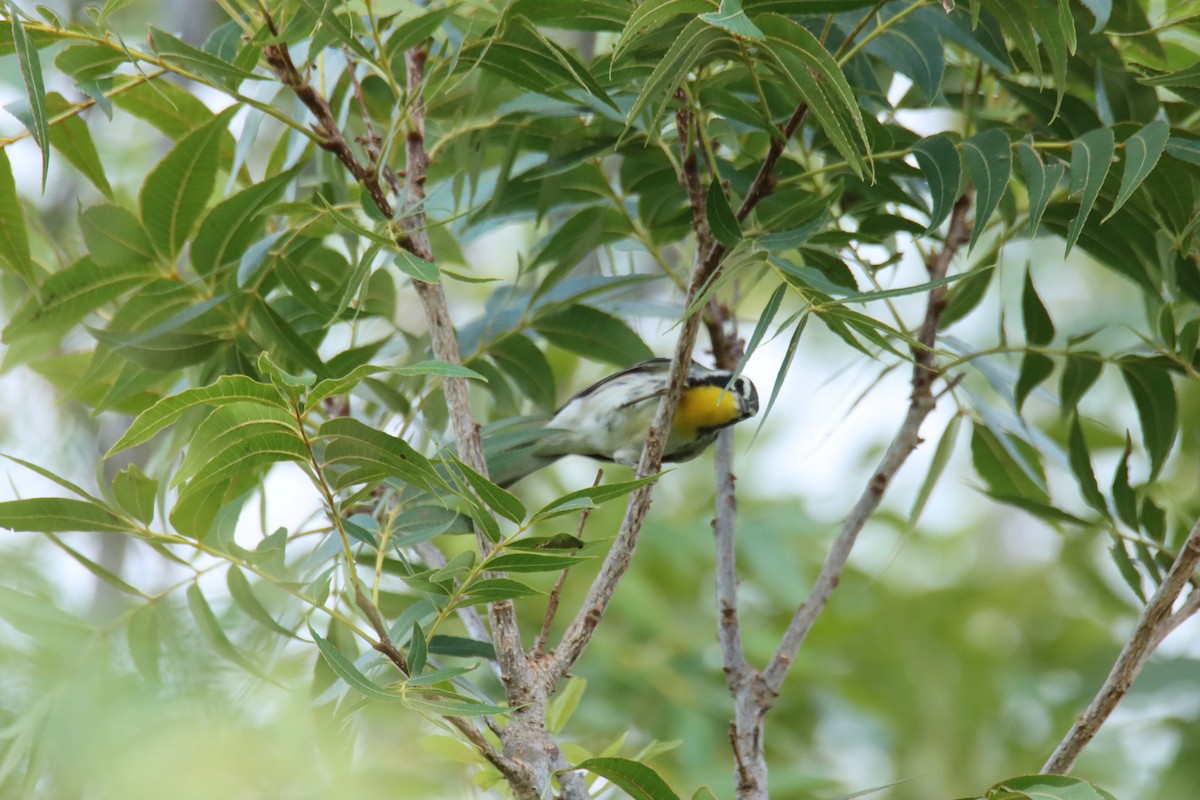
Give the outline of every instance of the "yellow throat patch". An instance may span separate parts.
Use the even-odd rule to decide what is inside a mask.
[[[731,391],[725,391],[721,386],[701,385],[690,388],[685,388],[672,425],[675,435],[685,439],[691,439],[703,432],[719,428],[741,418],[737,396]]]

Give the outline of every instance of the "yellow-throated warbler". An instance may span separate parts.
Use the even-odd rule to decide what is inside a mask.
[[[670,360],[657,357],[609,375],[570,398],[543,427],[524,435],[521,446],[502,453],[488,453],[493,480],[504,487],[566,455],[582,455],[636,467],[661,397],[666,391]],[[692,362],[664,452],[664,462],[686,461],[697,456],[714,441],[718,431],[757,414],[758,394],[751,380],[741,376],[731,382],[733,372],[710,369]]]

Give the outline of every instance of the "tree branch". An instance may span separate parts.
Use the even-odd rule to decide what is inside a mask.
[[[1172,615],[1172,609],[1184,588],[1188,586],[1200,561],[1200,522],[1196,522],[1162,583],[1143,609],[1127,641],[1104,682],[1085,710],[1077,719],[1041,769],[1044,774],[1064,774],[1070,771],[1083,748],[1091,741],[1124,696],[1154,650],[1166,635],[1200,607],[1196,588],[1192,589],[1179,611]]]
[[[544,698],[523,649],[514,606],[510,599],[488,604],[492,638],[508,702],[514,709],[508,735],[504,736],[506,756],[528,766],[523,782],[511,783],[517,796],[540,794],[546,771],[535,766],[548,757],[544,752],[539,756],[534,750],[546,747],[544,725]],[[406,235],[400,243],[418,257],[432,262],[434,257],[427,233],[423,201],[426,172],[424,76],[426,52],[418,46],[405,53],[406,81],[410,113],[406,147],[405,194],[400,223]],[[488,475],[478,423],[474,419],[466,380],[460,377],[444,377],[443,386],[460,456],[469,466],[484,476]],[[425,311],[435,358],[450,364],[461,364],[456,332],[451,320],[442,284],[413,280],[414,285]],[[477,534],[477,543],[482,556],[486,557],[492,550],[491,543],[481,529]]]
[[[919,428],[936,404],[930,387],[938,374],[933,362],[938,322],[945,305],[945,286],[940,286],[930,291],[924,318],[913,353],[912,393],[907,414],[878,467],[846,519],[807,598],[797,609],[762,677],[766,687],[773,695],[777,695],[802,643],[836,587],[853,545],[866,522],[878,506],[893,478],[920,441]],[[968,192],[958,200],[953,209],[944,246],[926,261],[930,280],[936,281],[945,276],[951,260],[969,239],[969,228],[966,219],[972,196]]]
[[[382,214],[400,226],[397,244],[421,259],[435,261],[428,237],[423,206],[426,171],[424,79],[426,52],[418,46],[405,53],[406,85],[409,102],[409,128],[406,140],[405,194],[399,220],[375,170],[361,163],[348,145],[325,98],[317,92],[295,66],[285,42],[265,46],[262,54],[276,75],[304,104],[317,120],[313,125],[323,148],[335,154],[368,193]],[[511,600],[489,604],[492,637],[509,705],[514,708],[509,727],[505,729],[503,763],[509,767],[502,771],[518,799],[542,796],[550,770],[541,768],[547,762],[551,748],[544,729],[544,692],[535,680],[522,647],[514,609]],[[466,380],[458,377],[444,377],[443,387],[461,459],[484,476],[487,472],[479,428],[471,410]],[[435,357],[449,364],[461,364],[455,332],[441,284],[412,281],[423,306]],[[491,553],[491,543],[481,531],[477,537],[482,555]],[[264,20],[273,34],[279,33],[264,7]]]

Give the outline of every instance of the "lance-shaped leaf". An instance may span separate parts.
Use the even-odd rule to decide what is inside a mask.
[[[185,137],[158,163],[145,180],[139,198],[142,219],[153,243],[166,260],[173,262],[187,240],[204,209],[214,188],[222,140],[229,120],[236,107],[231,107]]]
[[[334,476],[333,485],[339,489],[357,483],[372,482],[391,477],[434,491],[448,488],[428,460],[402,439],[370,427],[350,416],[330,419],[321,426],[318,435],[325,443],[323,462],[326,467],[348,468]]]
[[[22,205],[16,190],[15,182],[6,149],[0,149],[0,267],[5,267],[22,278],[27,285],[34,286],[37,281],[37,271],[32,260],[27,229]]]
[[[1151,480],[1157,477],[1170,451],[1177,431],[1178,412],[1173,381],[1165,366],[1154,359],[1129,357],[1118,364],[1138,412],[1144,443],[1151,460]]]
[[[647,80],[627,116],[627,128],[633,126],[641,113],[648,108],[652,109],[646,129],[654,130],[666,104],[691,68],[707,51],[726,37],[722,32],[699,19],[695,19],[687,24]]]
[[[211,275],[219,268],[239,258],[256,238],[264,225],[262,213],[272,203],[277,200],[296,175],[296,168],[267,179],[239,192],[214,206],[202,220],[190,252],[192,264],[200,275]]]
[[[674,793],[660,775],[648,766],[637,761],[615,757],[590,758],[578,764],[575,768],[582,769],[605,778],[617,786],[636,800],[679,800],[678,795]]]
[[[345,656],[330,642],[319,634],[309,625],[308,630],[319,650],[322,657],[334,673],[362,695],[372,700],[391,703],[401,702],[401,697],[397,694],[388,691],[372,681],[359,670],[350,659]]]
[[[92,532],[130,532],[131,526],[99,503],[69,498],[28,498],[0,503],[0,528],[22,531],[46,533],[75,531]]]
[[[8,4],[11,33],[20,73],[25,86],[31,120],[30,131],[41,150],[42,162],[42,186],[44,190],[48,170],[51,141],[48,112],[41,65],[37,48],[21,22],[21,13],[13,0],[9,0]]]
[[[838,64],[812,33],[794,21],[779,15],[767,14],[755,20],[767,36],[766,42],[759,46],[774,60],[767,62],[782,78],[796,89],[839,153],[859,178],[873,176],[873,166],[865,157],[871,150],[857,100]]]
[[[958,196],[962,173],[962,165],[960,155],[951,138],[945,134],[940,134],[920,140],[911,148],[928,186],[932,200],[932,209],[929,224],[924,232],[928,233],[938,228],[948,216]]]
[[[236,403],[254,403],[279,409],[287,409],[278,392],[269,384],[261,383],[240,375],[226,375],[209,386],[193,388],[164,398],[138,416],[127,431],[110,449],[105,457],[110,457],[115,453],[146,441],[175,422],[190,409],[205,405],[218,406]]]
[[[613,61],[616,62],[623,52],[642,38],[676,17],[684,14],[693,15],[711,11],[712,5],[704,0],[645,0],[630,13],[627,21],[614,48]]]
[[[306,462],[308,451],[298,429],[295,417],[288,411],[269,405],[250,402],[223,405],[213,411],[199,426],[190,443],[173,481],[177,485],[187,481],[189,492],[280,461]]]
[[[1155,120],[1137,131],[1124,142],[1125,152],[1121,182],[1117,198],[1111,210],[1100,222],[1108,221],[1124,204],[1155,167],[1165,148],[1169,137],[1169,127],[1165,121]]]
[[[1057,187],[1066,168],[1065,164],[1057,161],[1048,167],[1044,164],[1029,140],[1024,140],[1018,144],[1018,153],[1029,197],[1029,238],[1035,238],[1042,217],[1052,194]]]
[[[1076,216],[1071,222],[1068,229],[1066,252],[1070,252],[1081,233],[1110,168],[1114,150],[1114,135],[1111,128],[1097,128],[1072,142],[1072,153],[1070,165],[1070,193],[1080,195],[1080,207]]]
[[[1011,146],[1007,136],[999,129],[990,129],[976,135],[963,142],[963,152],[976,192],[976,211],[969,249],[973,247],[991,215],[999,204],[1011,173]]]

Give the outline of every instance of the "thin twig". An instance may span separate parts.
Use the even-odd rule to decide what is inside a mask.
[[[733,438],[731,428],[718,433],[715,450],[717,497],[713,528],[715,545],[717,626],[717,634],[722,654],[724,669],[731,688],[738,677],[748,666],[743,649],[738,621],[737,578],[735,547],[736,498],[735,479],[731,468],[733,457]]]
[[[1041,769],[1043,774],[1064,774],[1070,771],[1083,748],[1091,741],[1128,690],[1156,647],[1166,635],[1200,607],[1200,600],[1196,600],[1197,590],[1193,588],[1180,610],[1172,615],[1172,608],[1184,588],[1189,584],[1200,561],[1200,521],[1190,532],[1166,577],[1144,607],[1127,641],[1104,682],[1085,710],[1077,719]]]
[[[938,322],[945,305],[945,286],[939,286],[930,292],[922,325],[917,338],[919,345],[913,348],[912,394],[907,414],[878,467],[846,519],[807,598],[797,609],[762,677],[766,687],[773,695],[778,693],[802,643],[836,587],[858,534],[880,503],[894,476],[920,442],[919,431],[922,423],[935,406],[931,386],[938,373],[933,362]],[[926,264],[930,279],[936,281],[945,276],[951,260],[969,239],[969,228],[966,218],[971,202],[969,193],[963,195],[954,205],[944,246]]]

